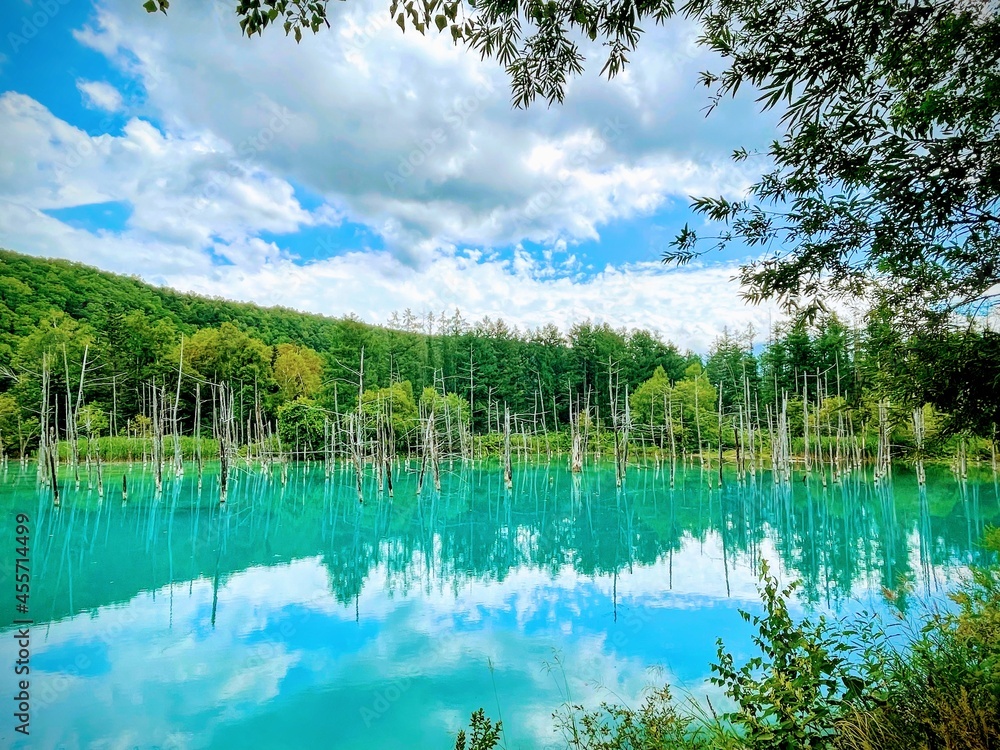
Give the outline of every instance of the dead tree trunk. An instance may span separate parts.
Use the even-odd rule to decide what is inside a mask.
[[[175,474],[178,476],[183,476],[184,470],[180,440],[179,417],[179,408],[183,370],[184,337],[182,333],[180,344],[180,350],[177,385],[175,398],[172,415],[172,426],[174,449],[174,454]]]
[[[60,503],[60,498],[57,468],[56,450],[50,450],[48,453],[52,492],[53,492],[53,504],[57,507]],[[50,445],[58,445],[54,427],[50,435]]]
[[[503,461],[503,471],[505,484],[508,489],[512,488],[511,444],[511,433],[510,414],[509,407],[505,404],[504,436]]]
[[[163,465],[162,456],[162,443],[161,430],[162,426],[160,417],[158,397],[158,391],[154,380],[152,388],[152,447],[152,458],[155,482],[155,491],[158,496],[162,490],[162,469]]]
[[[203,457],[201,439],[201,402],[200,383],[196,383],[194,429],[195,451],[195,457],[197,470],[198,486],[199,491],[202,487],[203,473]]]

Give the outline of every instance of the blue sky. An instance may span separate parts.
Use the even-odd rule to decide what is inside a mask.
[[[775,310],[744,305],[733,277],[748,249],[737,247],[685,269],[666,269],[658,259],[683,224],[703,224],[688,208],[689,195],[741,195],[754,176],[753,165],[732,165],[728,156],[737,146],[760,147],[774,136],[774,115],[759,116],[751,98],[728,103],[706,120],[696,73],[715,64],[694,42],[697,29],[680,21],[648,32],[626,73],[610,82],[599,77],[601,49],[589,49],[589,72],[572,82],[564,106],[511,110],[504,70],[439,38],[399,34],[380,0],[337,4],[332,28],[297,45],[278,31],[257,40],[241,38],[230,2],[190,0],[163,14],[147,15],[137,0],[13,0],[12,23],[0,42],[0,129],[6,147],[0,161],[0,245],[29,254],[68,258],[186,290],[384,322],[393,310],[437,311],[459,307],[466,318],[501,317],[525,329],[553,322],[564,329],[583,318],[657,330],[682,346],[704,351],[724,327],[765,329]]]

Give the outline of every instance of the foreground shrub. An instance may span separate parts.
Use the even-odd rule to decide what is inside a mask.
[[[734,708],[721,714],[675,703],[667,686],[649,692],[639,708],[605,704],[594,712],[572,704],[554,718],[571,750],[896,750],[1000,750],[1000,565],[992,565],[972,568],[969,579],[950,597],[956,609],[930,611],[910,641],[898,646],[877,617],[863,615],[846,624],[793,619],[787,606],[796,584],[780,587],[764,562],[759,579],[764,612],[758,617],[741,610],[740,615],[757,629],[753,641],[760,653],[738,668],[720,639],[717,664],[711,665],[713,683],[723,688]],[[480,710],[473,715],[471,750],[491,750],[500,744],[500,730]],[[1000,554],[1000,529],[990,529],[983,545]],[[460,732],[458,750],[465,750],[465,732]]]
[[[597,710],[588,712],[580,705],[570,705],[563,712],[557,713],[556,718],[568,747],[577,750],[676,750],[720,748],[722,744],[712,741],[721,737],[710,724],[705,724],[679,712],[668,687],[664,686],[649,691],[638,709],[605,703]]]
[[[997,750],[1000,746],[1000,568],[993,565],[973,568],[969,579],[950,597],[957,606],[956,612],[931,612],[917,638],[907,651],[906,658],[893,661],[884,677],[886,699],[870,709],[847,712],[838,725],[838,746],[847,750]],[[1000,552],[1000,530],[992,529],[984,537],[984,545],[995,553]]]

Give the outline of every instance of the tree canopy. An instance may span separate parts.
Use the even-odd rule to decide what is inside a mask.
[[[15,278],[33,291],[29,302],[0,313],[0,452],[25,454],[38,443],[43,364],[48,363],[51,399],[58,407],[57,427],[84,435],[148,435],[151,388],[162,389],[161,398],[186,430],[200,422],[207,431],[213,419],[212,383],[229,382],[238,424],[268,423],[283,442],[313,449],[323,439],[326,418],[356,410],[361,384],[361,413],[385,416],[400,449],[415,436],[418,414],[436,413],[478,435],[501,432],[505,410],[522,422],[553,432],[566,428],[575,409],[595,428],[606,429],[629,399],[632,424],[663,447],[675,440],[679,449],[690,451],[711,443],[733,444],[733,425],[750,422],[765,431],[787,398],[793,423],[808,410],[812,434],[826,433],[852,414],[860,436],[872,437],[880,399],[891,400],[897,444],[913,442],[905,426],[914,408],[933,403],[928,441],[959,433],[992,439],[1000,419],[998,335],[987,332],[939,331],[934,336],[910,337],[894,325],[891,314],[871,315],[864,328],[849,328],[834,316],[788,321],[767,332],[722,333],[704,358],[681,351],[651,331],[618,329],[582,320],[565,333],[551,326],[525,331],[492,318],[469,324],[453,313],[396,316],[396,329],[174,292],[65,261],[48,261],[0,251],[0,277]]]
[[[838,2],[815,0],[692,0],[684,10],[704,22],[701,42],[727,60],[722,72],[702,74],[702,82],[713,90],[713,103],[747,85],[758,89],[764,109],[784,103],[783,134],[766,152],[770,165],[743,200],[720,197],[696,199],[694,209],[727,228],[715,239],[718,247],[739,240],[765,253],[743,269],[751,300],[774,298],[812,312],[830,295],[862,295],[873,284],[884,303],[897,306],[902,320],[923,325],[993,297],[1000,278],[1000,215],[997,210],[1000,167],[997,132],[1000,121],[1000,23],[993,0],[890,0]],[[684,227],[666,258],[683,262],[705,251],[696,231]],[[738,149],[733,158],[743,161],[748,153]]]

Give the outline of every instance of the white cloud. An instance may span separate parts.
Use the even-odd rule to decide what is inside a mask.
[[[459,307],[468,318],[501,317],[523,329],[551,322],[563,328],[587,318],[613,325],[656,329],[681,346],[704,351],[725,326],[767,328],[773,309],[743,305],[731,266],[670,270],[656,263],[635,263],[582,274],[579,260],[557,239],[547,258],[539,259],[519,248],[507,260],[486,249],[467,251],[414,233],[394,218],[381,227],[384,236],[408,247],[409,253],[356,250],[300,266],[279,245],[257,238],[258,232],[288,233],[305,226],[338,223],[341,214],[328,204],[311,213],[301,207],[290,184],[210,133],[167,135],[143,119],[130,119],[121,135],[91,136],[59,119],[30,97],[8,92],[0,97],[0,127],[13,147],[0,167],[0,240],[8,247],[48,256],[66,257],[186,290],[333,315],[356,314],[371,322],[384,322],[395,309],[438,311]],[[644,202],[656,203],[657,188],[670,180],[667,164],[661,170],[616,168],[595,176],[567,162],[574,143],[569,138],[534,152],[533,159],[547,163],[559,181],[552,197],[565,213],[564,226],[581,236],[595,234],[594,214],[637,211]],[[65,225],[40,210],[125,200],[134,208],[124,231],[92,233]],[[478,221],[471,215],[466,222],[454,217],[437,219],[439,233],[466,234]],[[417,203],[399,204],[395,215],[417,217]],[[516,210],[494,221],[522,222]],[[483,238],[491,233],[487,222],[474,233]],[[587,181],[605,185],[588,193]],[[241,151],[253,157],[253,141]],[[697,172],[694,164],[678,169]]]
[[[253,159],[253,143],[239,150],[209,133],[166,134],[145,120],[129,119],[121,135],[91,135],[59,119],[31,97],[9,92],[0,96],[0,131],[12,147],[0,166],[0,199],[11,204],[6,211],[34,212],[111,201],[127,201],[134,209],[129,221],[130,239],[136,243],[175,244],[201,251],[216,242],[241,244],[263,231],[287,233],[309,225],[333,221],[329,206],[314,215],[300,207],[291,184],[263,168]],[[7,233],[44,232],[49,240],[40,244],[58,247],[58,239],[66,230],[56,226],[29,228],[5,221],[2,225]],[[37,241],[11,244],[11,248],[43,253]]]
[[[552,323],[565,330],[585,318],[619,327],[654,329],[683,349],[705,352],[724,327],[734,330],[751,325],[761,334],[780,316],[773,306],[748,306],[741,301],[734,265],[669,269],[657,263],[639,263],[618,267],[609,266],[591,275],[582,275],[558,255],[551,261],[539,261],[522,252],[510,260],[474,251],[434,250],[416,267],[385,251],[355,251],[304,265],[297,264],[276,246],[256,239],[212,246],[212,253],[230,261],[230,265],[212,266],[209,253],[177,244],[142,240],[129,235],[96,235],[69,227],[41,213],[0,201],[0,225],[6,228],[0,239],[9,248],[34,248],[38,254],[68,258],[125,273],[136,273],[153,282],[192,292],[337,316],[355,314],[370,322],[384,323],[393,311],[438,312],[459,308],[467,319],[500,318],[524,330]]]
[[[9,147],[0,165],[0,244],[32,254],[70,258],[191,291],[383,322],[394,309],[437,311],[459,307],[468,318],[501,317],[523,329],[552,322],[564,328],[585,317],[618,326],[655,328],[681,346],[704,351],[724,326],[767,328],[773,309],[745,307],[732,280],[735,265],[670,270],[652,262],[629,262],[594,271],[575,248],[580,241],[596,241],[610,223],[637,221],[694,193],[741,194],[751,175],[729,162],[734,126],[724,115],[702,120],[703,94],[693,92],[696,72],[708,62],[693,42],[696,29],[682,21],[649,31],[626,74],[610,83],[591,73],[573,82],[566,106],[513,111],[503,70],[437,36],[402,35],[389,21],[382,0],[362,0],[336,9],[332,28],[295,46],[278,31],[250,41],[241,36],[228,6],[208,1],[179,4],[166,18],[151,16],[130,0],[103,0],[90,23],[75,33],[78,41],[104,55],[137,83],[118,91],[104,82],[79,80],[80,91],[92,106],[117,110],[125,97],[132,117],[120,133],[92,135],[58,118],[36,100],[11,91],[0,96],[0,133]],[[333,257],[322,246],[308,265],[297,264],[283,243],[262,238],[345,221],[357,223],[378,235],[386,251],[355,247]],[[90,233],[55,220],[43,211],[110,201],[128,202],[132,211],[123,230]],[[761,141],[771,125],[766,119],[746,119],[753,106],[737,103],[741,143]],[[299,201],[298,185],[321,197],[319,208],[306,209]],[[538,257],[521,248],[528,241],[544,246]],[[503,257],[494,250],[515,247]]]
[[[150,240],[143,241],[110,233],[93,234],[67,225],[39,211],[0,197],[0,245],[11,250],[28,250],[32,254],[82,262],[121,274],[136,274],[154,283],[165,284],[167,274],[200,274],[212,261],[205,251],[180,245]]]
[[[564,565],[557,573],[522,567],[502,579],[448,580],[433,562],[415,554],[409,577],[434,583],[430,588],[393,592],[389,570],[373,568],[355,604],[344,606],[334,598],[329,570],[322,556],[236,571],[222,578],[216,590],[210,577],[170,585],[49,624],[33,655],[40,665],[33,678],[39,741],[44,746],[128,747],[151,739],[159,741],[194,724],[200,735],[174,734],[174,747],[194,748],[239,735],[279,702],[290,713],[278,722],[295,721],[310,696],[325,695],[343,747],[369,747],[373,736],[422,737],[436,742],[463,727],[484,698],[502,700],[505,713],[516,718],[507,729],[513,740],[544,748],[553,739],[551,711],[568,699],[595,707],[602,699],[635,704],[647,683],[666,681],[716,699],[717,694],[705,677],[685,682],[669,671],[654,677],[649,670],[649,653],[662,637],[649,638],[657,609],[691,606],[685,599],[694,593],[702,607],[725,600],[725,587],[706,575],[706,555],[716,564],[721,551],[717,537],[701,543],[688,537],[674,564],[690,574],[676,592],[664,591],[667,560],[621,572],[614,582],[610,575],[585,576]],[[623,614],[617,634],[553,621],[541,629],[531,625],[556,605],[594,607],[596,599],[609,600],[614,586]],[[731,585],[741,604],[756,600],[750,567],[734,561]],[[354,631],[357,611],[364,629],[343,644],[336,636]],[[543,666],[552,663],[556,651],[561,665],[554,673]],[[777,557],[769,546],[761,551],[769,560]],[[0,643],[0,656],[6,656],[11,643]],[[516,612],[514,622],[505,621],[505,612]]]
[[[78,89],[82,95],[85,103],[88,107],[109,112],[118,112],[122,107],[123,103],[122,94],[115,88],[106,82],[81,80],[76,83]]]
[[[670,270],[657,263],[637,263],[618,268],[610,266],[590,276],[566,275],[554,266],[519,253],[514,259],[476,260],[461,252],[437,251],[421,266],[413,269],[386,252],[355,252],[302,266],[285,259],[259,267],[254,273],[231,267],[216,268],[211,276],[173,275],[166,279],[173,286],[202,294],[221,295],[334,315],[354,313],[369,321],[384,322],[393,310],[440,311],[459,307],[467,318],[501,318],[523,330],[551,323],[566,329],[574,322],[590,319],[617,327],[644,328],[658,331],[681,347],[704,352],[726,325],[731,329],[753,325],[758,332],[766,331],[777,310],[769,306],[751,307],[740,301],[738,284],[732,280],[737,268],[730,266]]]
[[[696,74],[708,61],[694,44],[696,27],[683,21],[650,30],[626,76],[608,84],[592,74],[573,82],[565,107],[515,112],[509,105],[509,83],[502,68],[450,43],[444,36],[403,34],[390,22],[383,0],[362,0],[336,9],[331,28],[295,46],[278,31],[250,41],[242,37],[229,9],[223,14],[218,4],[186,3],[173,8],[168,18],[151,18],[130,0],[105,0],[96,20],[76,37],[143,81],[150,113],[172,132],[211,132],[232,145],[251,142],[277,111],[288,112],[289,122],[257,155],[262,166],[344,205],[349,219],[375,228],[391,226],[390,249],[411,255],[419,243],[489,245],[591,239],[609,222],[650,213],[667,199],[702,192],[740,194],[748,183],[748,173],[730,162],[734,128],[726,113],[707,121],[701,115],[705,95],[694,93]],[[740,116],[739,143],[763,141],[771,119],[747,117],[753,106],[741,104],[727,114]]]

